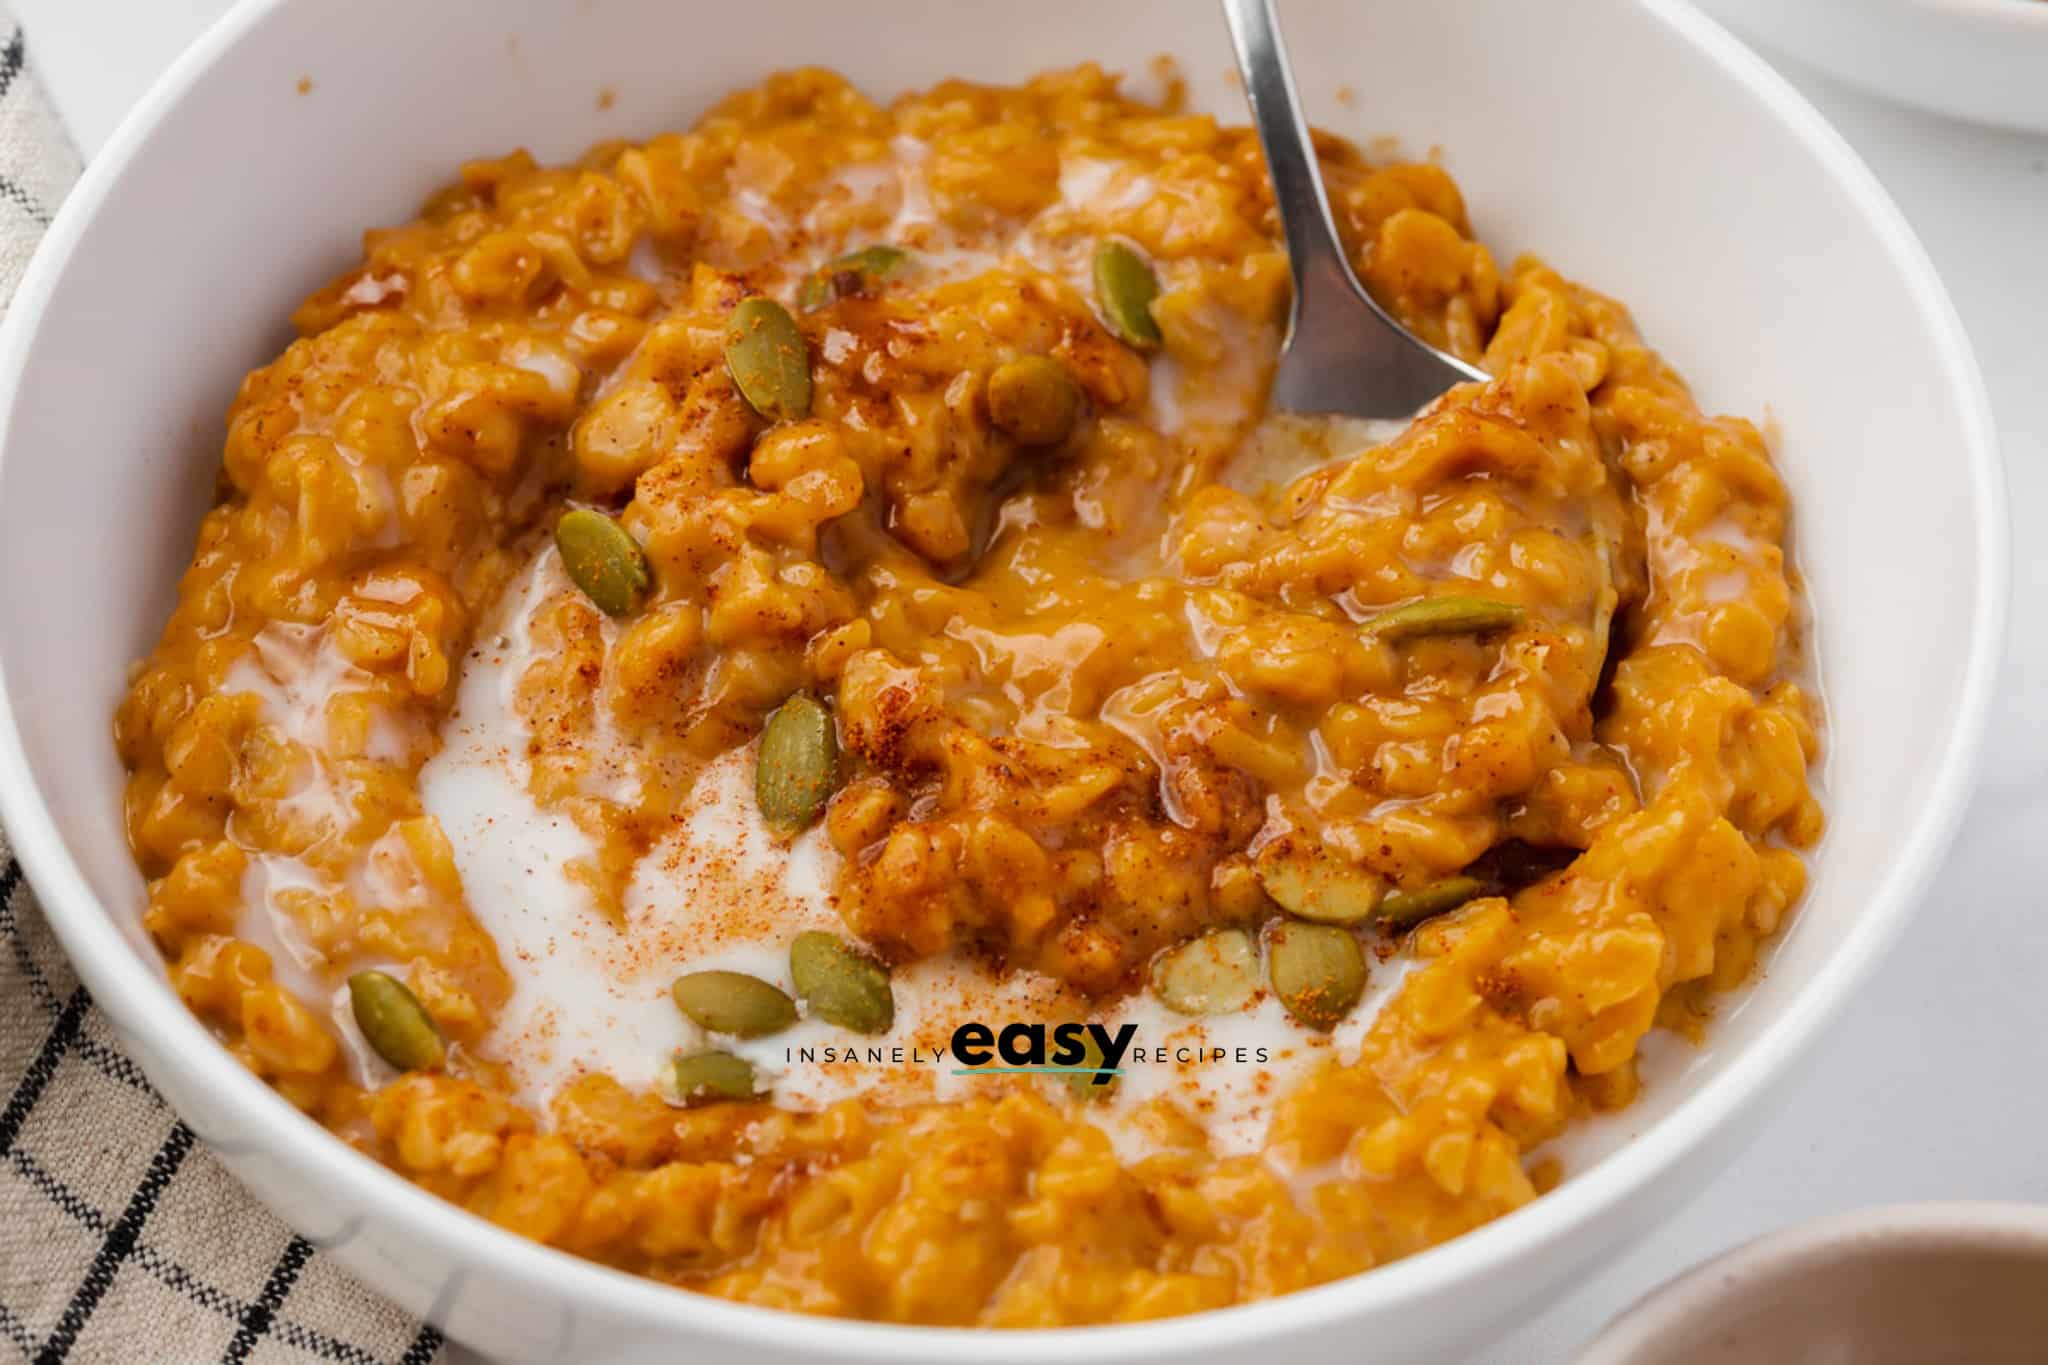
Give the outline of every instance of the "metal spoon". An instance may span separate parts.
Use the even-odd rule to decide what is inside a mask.
[[[1272,410],[1343,414],[1382,419],[1405,418],[1457,383],[1489,378],[1484,372],[1422,342],[1387,314],[1360,285],[1344,255],[1321,179],[1272,0],[1223,0],[1245,88],[1273,182],[1295,285],[1289,327],[1269,401]]]

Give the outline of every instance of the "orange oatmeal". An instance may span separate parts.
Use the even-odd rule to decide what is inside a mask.
[[[292,315],[300,338],[245,380],[229,414],[221,480],[173,614],[116,716],[130,840],[149,885],[146,919],[180,994],[244,1063],[339,1136],[426,1188],[522,1235],[683,1287],[774,1307],[902,1322],[1029,1326],[1131,1320],[1225,1306],[1345,1276],[1443,1241],[1535,1198],[1558,1174],[1544,1143],[1635,1096],[1641,1043],[1654,1028],[1694,1037],[1798,899],[1823,818],[1809,785],[1821,713],[1807,690],[1785,491],[1754,425],[1705,415],[1616,304],[1528,258],[1501,272],[1439,165],[1379,161],[1319,136],[1329,194],[1360,278],[1410,329],[1489,372],[1400,425],[1266,415],[1289,280],[1256,138],[1078,67],[1008,89],[951,82],[880,106],[824,70],[791,71],[727,98],[693,129],[543,168],[523,153],[475,163]],[[1059,1055],[1122,1075],[958,1074],[957,1025],[1077,1022],[1131,1030],[1130,1057]]]

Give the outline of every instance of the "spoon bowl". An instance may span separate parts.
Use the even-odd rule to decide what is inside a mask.
[[[1272,0],[1222,0],[1240,72],[1273,183],[1292,273],[1293,297],[1288,330],[1270,395],[1269,409],[1307,414],[1341,414],[1373,419],[1405,419],[1456,384],[1488,379],[1485,372],[1426,344],[1393,319],[1362,287],[1345,256],[1319,173],[1307,123]]]

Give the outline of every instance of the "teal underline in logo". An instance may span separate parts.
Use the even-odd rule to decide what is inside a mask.
[[[954,1069],[951,1074],[958,1075],[1017,1074],[1054,1074],[1123,1075],[1123,1068],[1097,1068],[1073,1066],[1045,1066],[998,1067],[990,1066],[959,1068]]]

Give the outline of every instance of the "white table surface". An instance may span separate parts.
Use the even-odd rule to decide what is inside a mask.
[[[1485,1365],[1546,1365],[1563,1360],[1633,1299],[1683,1268],[1762,1232],[1813,1216],[1884,1203],[1940,1198],[2048,1199],[2048,975],[2048,722],[2028,702],[2048,695],[2048,612],[2036,610],[2035,590],[2048,595],[2048,541],[2032,533],[2048,523],[2048,139],[1958,124],[1880,102],[1783,61],[1780,65],[1865,157],[1920,234],[1956,301],[1986,376],[2006,456],[2015,530],[2014,621],[1979,789],[1964,831],[1935,890],[1884,967],[1820,1042],[1760,1138],[1696,1203],[1609,1268],[1475,1359]],[[17,0],[35,63],[88,156],[200,17],[224,7],[220,0]],[[121,10],[123,41],[108,48],[105,11]],[[1937,468],[1947,452],[1926,452]]]

